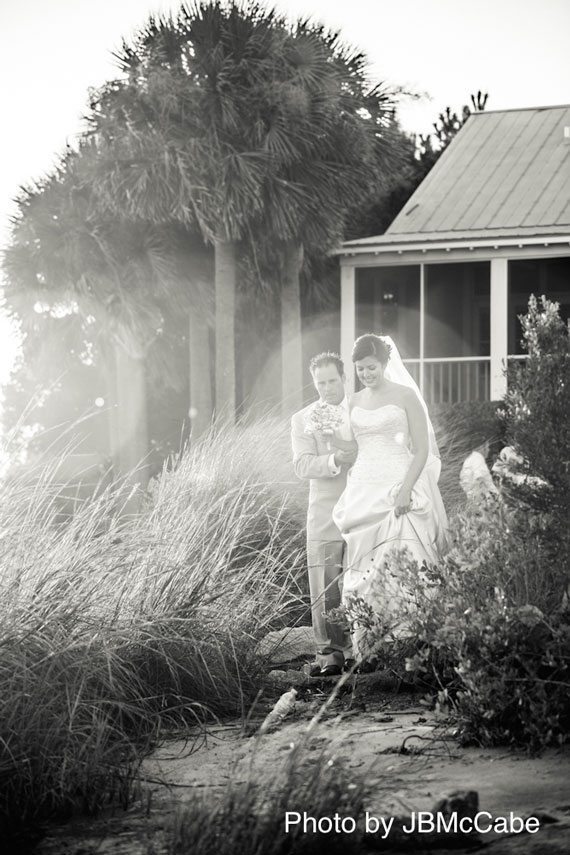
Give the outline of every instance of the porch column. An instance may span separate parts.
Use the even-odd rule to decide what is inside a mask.
[[[348,395],[354,391],[354,371],[351,359],[351,355],[356,333],[355,271],[355,265],[341,265],[341,293],[340,316],[340,354],[345,366],[347,380],[346,389]]]
[[[425,314],[426,310],[425,291],[425,266],[422,262],[420,265],[420,329],[419,352],[420,363],[419,364],[419,386],[422,396],[425,397],[424,392],[425,378],[424,371],[425,349]]]
[[[507,365],[508,347],[508,259],[502,258],[491,259],[490,285],[490,400],[498,400],[503,398],[507,390],[507,384],[505,370]]]

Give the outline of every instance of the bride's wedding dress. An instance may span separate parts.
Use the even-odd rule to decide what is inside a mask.
[[[447,518],[437,483],[439,472],[439,460],[431,455],[413,488],[411,510],[397,517],[395,513],[395,501],[412,459],[406,410],[395,404],[386,404],[371,410],[354,405],[350,417],[351,426],[358,445],[357,459],[348,475],[347,484],[333,511],[333,518],[346,542],[346,569],[343,579],[343,602],[347,603],[352,594],[361,597],[380,615],[397,617],[402,598],[407,596],[396,575],[390,573],[389,552],[406,547],[420,566],[423,561],[435,563],[446,545]]]

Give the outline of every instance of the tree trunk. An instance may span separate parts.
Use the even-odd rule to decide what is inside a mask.
[[[215,411],[217,417],[223,417],[231,421],[235,420],[236,399],[235,380],[235,334],[234,330],[236,275],[236,248],[233,242],[218,240],[215,244],[215,388],[216,392]]]
[[[130,347],[128,351],[123,345],[118,343],[115,347],[117,414],[117,425],[116,440],[118,444],[114,451],[113,457],[119,475],[126,478],[129,483],[145,487],[148,481],[148,455],[149,449],[148,434],[145,365],[141,350],[136,356]]]
[[[189,321],[190,401],[191,437],[193,442],[200,437],[208,428],[211,424],[213,411],[211,385],[211,379],[212,369],[210,355],[209,327],[203,311],[198,306],[190,311]]]
[[[107,420],[109,456],[112,462],[113,474],[118,475],[118,452],[120,445],[119,439],[120,435],[120,429],[118,421],[117,372],[115,351],[114,347],[110,349],[105,348],[103,352],[104,368],[106,388],[106,392],[105,396]]]
[[[303,247],[299,244],[290,243],[284,248],[281,283],[281,327],[282,359],[282,412],[285,417],[302,408],[303,404],[303,366],[300,286],[300,274],[303,258]]]

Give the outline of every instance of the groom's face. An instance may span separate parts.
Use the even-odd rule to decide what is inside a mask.
[[[327,403],[335,405],[340,404],[345,396],[345,392],[344,383],[345,377],[340,375],[337,366],[333,363],[317,366],[313,373],[313,379],[315,387],[321,400]]]

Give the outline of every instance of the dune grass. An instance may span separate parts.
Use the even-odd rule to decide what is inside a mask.
[[[304,497],[288,463],[288,437],[281,423],[267,419],[252,426],[218,427],[155,481],[138,514],[124,515],[124,484],[115,484],[76,506],[74,516],[62,518],[60,496],[69,486],[59,482],[57,459],[22,477],[12,476],[0,486],[1,629],[0,686],[0,836],[4,839],[35,829],[44,819],[80,810],[90,812],[117,798],[127,805],[134,795],[140,762],[168,729],[177,729],[218,716],[244,714],[260,688],[264,664],[254,650],[260,636],[304,613],[300,580],[304,573]]]
[[[242,855],[289,855],[361,852],[361,831],[347,825],[329,828],[329,819],[339,816],[339,824],[346,818],[357,823],[363,814],[364,787],[361,781],[351,780],[343,766],[326,751],[313,752],[302,739],[301,744],[292,746],[285,760],[267,776],[267,770],[260,770],[257,779],[253,773],[245,784],[230,783],[218,801],[209,792],[178,811],[168,829],[168,855],[231,855],[238,852]],[[312,818],[304,825],[304,813]],[[289,827],[285,822],[289,813]]]
[[[227,855],[238,852],[248,855],[288,855],[308,853],[349,853],[362,851],[362,831],[361,822],[366,788],[362,779],[354,779],[331,748],[332,741],[314,741],[319,723],[340,694],[342,688],[351,678],[351,673],[345,673],[305,728],[299,728],[283,760],[273,765],[268,775],[263,748],[264,734],[259,731],[252,750],[246,781],[231,780],[222,792],[205,791],[202,796],[181,808],[167,824],[169,855],[180,855],[190,852],[200,855]]]
[[[54,456],[22,475],[12,474],[0,484],[0,743],[0,835],[3,839],[31,833],[47,819],[80,811],[93,813],[112,800],[129,804],[136,794],[139,764],[167,733],[225,716],[246,715],[262,684],[266,664],[255,649],[259,639],[273,629],[299,622],[309,623],[304,546],[306,487],[293,476],[287,427],[281,420],[267,417],[249,425],[217,425],[194,447],[186,451],[151,484],[136,513],[125,513],[128,481],[103,487],[90,498],[69,502],[74,489],[63,477],[65,458]]]

